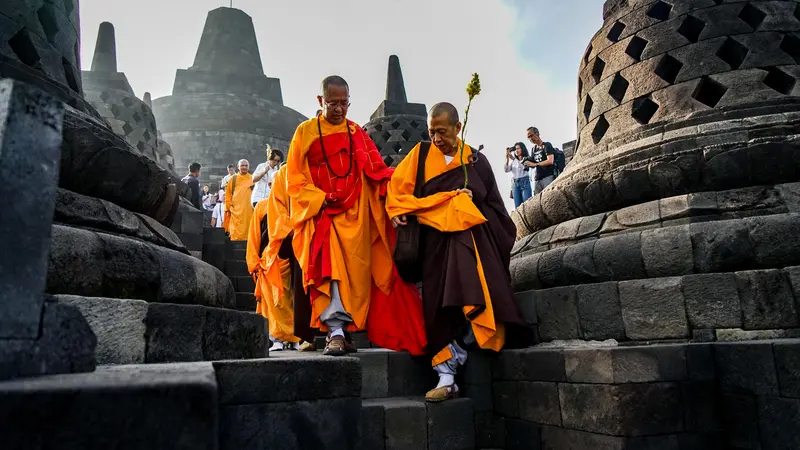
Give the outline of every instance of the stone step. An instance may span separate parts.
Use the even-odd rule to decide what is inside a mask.
[[[435,404],[426,402],[421,398],[407,398],[397,397],[363,400],[361,412],[361,448],[367,449],[400,450],[471,450],[475,448],[475,429],[472,399],[461,398]]]
[[[229,277],[233,284],[234,288],[236,292],[246,292],[253,293],[255,290],[255,281],[252,276],[248,276],[234,277]]]
[[[236,292],[236,297],[237,311],[244,311],[255,312],[257,303],[255,296],[252,292]]]
[[[225,265],[225,269],[224,273],[229,277],[236,277],[249,276],[249,274],[246,261],[244,259],[240,260],[226,260]]]
[[[247,247],[247,243],[246,239],[241,241],[229,241],[229,249],[246,251]]]
[[[226,259],[235,260],[246,260],[246,249],[236,249],[228,247],[226,254]]]
[[[254,359],[268,356],[267,320],[261,316],[254,314],[255,306],[249,312],[193,305],[149,303],[143,301],[69,296],[57,296],[59,303],[76,306],[82,313],[97,337],[96,357],[98,364],[129,364],[204,361],[224,359]]]

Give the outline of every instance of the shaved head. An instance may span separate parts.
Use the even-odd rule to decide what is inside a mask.
[[[347,82],[340,76],[336,75],[332,75],[327,77],[322,81],[321,86],[321,96],[327,94],[329,87],[333,86],[337,86],[345,88],[349,91],[349,86]]]
[[[437,118],[443,114],[447,114],[447,121],[451,126],[455,126],[459,122],[459,118],[458,111],[455,106],[450,103],[444,102],[440,102],[432,106],[429,112],[429,118]]]

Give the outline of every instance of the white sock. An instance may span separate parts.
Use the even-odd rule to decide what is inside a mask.
[[[339,336],[343,337],[345,336],[344,332],[342,328],[334,328],[336,329],[332,329],[331,332],[330,337]]]
[[[448,374],[439,374],[439,382],[436,387],[437,388],[453,385],[455,384],[454,375]]]

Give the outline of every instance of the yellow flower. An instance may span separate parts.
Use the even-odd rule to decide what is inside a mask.
[[[481,90],[479,75],[477,73],[473,73],[472,78],[467,87],[467,92],[470,100],[476,96],[480,94]]]

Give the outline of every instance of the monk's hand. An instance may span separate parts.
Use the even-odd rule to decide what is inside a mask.
[[[408,224],[407,219],[405,215],[400,215],[392,218],[391,221],[394,228],[396,228],[399,226],[405,226]]]
[[[463,189],[458,189],[457,193],[463,193],[469,196],[470,199],[473,199],[473,194],[471,190],[470,189],[462,188]]]

